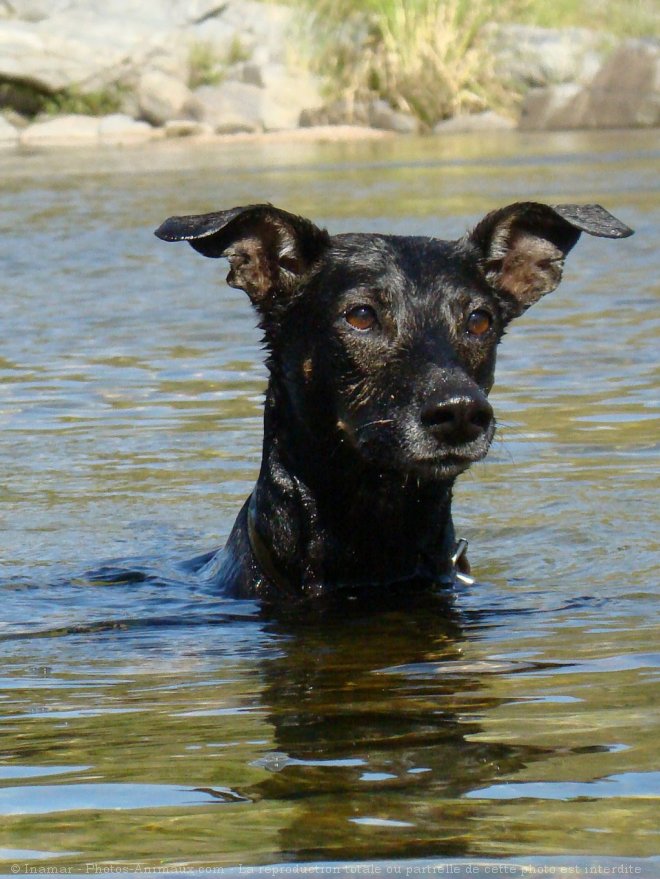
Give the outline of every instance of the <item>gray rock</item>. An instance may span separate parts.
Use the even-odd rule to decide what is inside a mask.
[[[231,79],[262,88],[266,87],[268,77],[264,70],[264,66],[253,61],[249,61],[232,65],[226,72],[227,79]]]
[[[301,114],[300,124],[304,127],[346,125],[358,125],[365,126],[370,125],[370,115],[371,103],[364,101],[354,101],[344,98],[324,105],[316,109],[304,110]]]
[[[101,143],[120,145],[133,143],[153,139],[157,134],[154,128],[145,122],[136,120],[123,114],[112,114],[98,119],[98,136]]]
[[[464,133],[486,131],[502,131],[511,130],[516,127],[516,123],[509,118],[498,114],[493,111],[485,111],[477,114],[462,114],[452,118],[440,121],[433,129],[433,134]]]
[[[552,29],[526,25],[493,23],[483,27],[482,36],[493,59],[494,73],[501,79],[518,87],[539,87],[570,82],[586,83],[593,77],[600,67],[606,52],[612,45],[612,37],[583,28]]]
[[[207,136],[212,135],[214,130],[212,126],[206,123],[188,119],[182,119],[178,120],[171,120],[166,122],[164,128],[165,136],[169,138],[175,138],[197,136]]]
[[[72,0],[5,0],[0,6],[4,6],[4,13],[6,17],[16,18],[20,20],[36,22],[44,19],[55,13],[63,10],[72,5]]]
[[[529,91],[523,102],[519,124],[520,130],[553,130],[579,127],[580,105],[584,102],[582,97],[584,93],[583,87],[577,84],[563,84],[533,89]]]
[[[262,123],[265,130],[285,130],[299,127],[302,112],[320,107],[323,103],[320,80],[309,73],[288,71],[282,64],[272,63],[260,66],[260,78],[263,85]]]
[[[284,65],[277,62],[257,63],[253,61],[234,65],[226,74],[232,81],[261,90],[261,108],[260,123],[265,130],[287,130],[299,127],[301,123],[301,115],[322,107],[321,84],[318,78],[304,71],[290,71]]]
[[[296,13],[293,7],[279,4],[258,2],[254,0],[228,0],[221,18],[222,22],[232,28],[248,46],[260,50],[255,57],[258,63],[273,61],[282,63],[286,60],[287,46],[287,37],[294,23]]]
[[[13,147],[17,145],[19,141],[19,130],[1,115],[0,116],[0,148]]]
[[[10,108],[7,108],[2,111],[2,116],[4,120],[19,131],[28,126],[31,120],[25,116]]]
[[[208,123],[218,133],[254,132],[262,130],[263,106],[264,90],[256,86],[234,81],[229,81],[217,86],[203,86],[195,90],[194,94],[202,110],[201,121]]]
[[[158,72],[187,83],[190,54],[197,45],[207,47],[223,67],[256,54],[261,62],[282,61],[285,53],[285,33],[290,27],[294,12],[289,8],[247,0],[113,0],[109,3],[98,0],[0,0],[8,16],[0,19],[0,81],[22,83],[47,94],[72,89],[82,94],[105,91],[118,85],[129,91],[134,90],[143,74]],[[153,111],[147,99],[149,118],[164,118],[162,107]],[[127,102],[124,109],[136,109],[139,102]],[[283,115],[279,109],[276,122]]]
[[[178,79],[167,74],[153,70],[142,75],[139,81],[137,91],[137,99],[140,116],[153,125],[162,125],[169,120],[189,118],[196,119],[203,115],[203,108],[188,87]]]
[[[28,83],[48,93],[73,88],[83,93],[102,90],[113,84],[131,82],[147,69],[155,69],[186,78],[188,48],[182,37],[182,30],[201,13],[218,7],[218,2],[174,2],[167,0],[115,0],[111,3],[102,3],[98,0],[73,0],[66,4],[55,4],[48,17],[35,22],[8,19],[0,21],[0,79]]]
[[[410,114],[400,112],[393,109],[385,100],[374,100],[369,108],[369,122],[372,127],[388,131],[407,134],[416,133],[419,129],[419,125],[418,120]]]
[[[99,121],[98,117],[71,114],[58,117],[50,120],[34,123],[23,130],[20,135],[20,144],[27,146],[53,146],[90,144],[99,140]]]
[[[520,128],[528,130],[556,130],[606,128],[650,127],[660,125],[660,44],[650,41],[628,41],[612,55],[588,85],[565,85],[533,90],[526,96],[521,113]]]
[[[633,40],[627,42],[612,55],[585,90],[584,105],[582,109],[581,127],[611,128],[640,127],[651,127],[660,125],[660,42],[652,41]]]
[[[166,35],[156,33],[139,23],[127,24],[119,19],[92,19],[77,21],[63,13],[44,21],[33,24],[16,21],[0,21],[0,79],[28,83],[46,92],[54,92],[74,88],[83,93],[101,90],[125,78],[127,74],[143,66],[148,57],[162,47]]]

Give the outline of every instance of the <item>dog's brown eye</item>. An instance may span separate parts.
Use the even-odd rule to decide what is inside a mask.
[[[468,333],[473,336],[478,337],[484,336],[491,328],[493,323],[493,319],[489,312],[483,309],[477,309],[469,315],[466,328]]]
[[[378,319],[375,311],[371,306],[365,305],[359,305],[349,309],[345,314],[345,319],[349,325],[355,329],[362,331],[366,331],[372,329],[376,326]]]

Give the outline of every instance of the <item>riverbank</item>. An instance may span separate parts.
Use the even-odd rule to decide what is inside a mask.
[[[409,24],[400,41],[394,23],[373,15],[347,19],[342,46],[315,13],[302,7],[243,0],[145,0],[117,0],[110,5],[82,0],[0,0],[0,147],[34,149],[66,145],[129,144],[164,138],[256,137],[296,133],[296,138],[322,139],[384,136],[384,132],[408,134],[520,129],[533,130],[653,127],[660,124],[660,40],[649,38],[622,39],[614,34],[586,28],[554,28],[461,18],[456,2],[435,3],[433,17]],[[462,44],[458,38],[468,26],[475,32]]]

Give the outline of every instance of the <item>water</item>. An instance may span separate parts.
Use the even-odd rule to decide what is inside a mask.
[[[542,864],[637,863],[647,876],[658,870],[658,737],[653,712],[658,676],[655,551],[657,489],[656,416],[658,165],[657,134],[618,132],[594,135],[510,135],[330,145],[195,147],[175,142],[137,150],[0,155],[0,244],[3,341],[0,357],[0,589],[0,872],[16,864],[79,870],[86,864],[194,867],[341,861],[419,865],[475,858],[509,858]],[[258,334],[244,294],[224,286],[225,266],[154,239],[152,231],[166,216],[266,200],[310,216],[335,232],[372,230],[453,237],[491,208],[531,197],[544,201],[599,201],[638,231],[626,242],[583,239],[568,260],[563,286],[520,320],[503,341],[493,400],[502,427],[489,459],[460,480],[454,505],[459,533],[469,538],[478,585],[458,590],[444,612],[412,607],[321,621],[266,621],[253,603],[224,600],[180,566],[183,560],[222,544],[259,465],[264,377]]]

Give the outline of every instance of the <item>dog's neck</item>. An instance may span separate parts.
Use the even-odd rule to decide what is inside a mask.
[[[260,474],[250,503],[248,520],[253,553],[267,577],[289,584],[292,591],[312,595],[335,588],[383,585],[414,579],[438,581],[450,575],[454,536],[450,507],[453,480],[430,481],[392,471],[380,471],[367,464],[350,444],[344,442],[332,431],[309,431],[300,426],[289,409],[282,418],[282,405],[275,406],[269,392],[265,415],[264,452]]]

